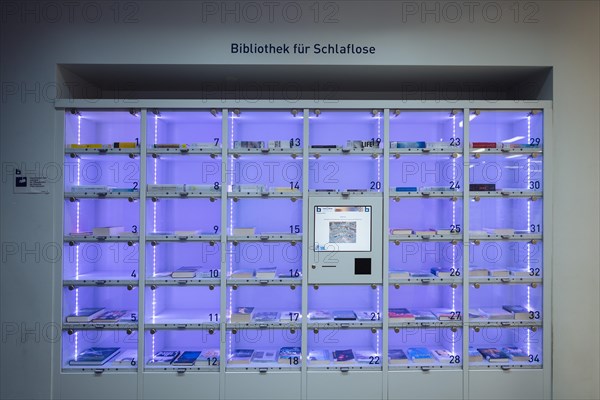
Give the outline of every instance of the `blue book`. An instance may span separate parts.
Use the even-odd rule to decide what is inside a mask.
[[[412,347],[407,350],[407,354],[408,358],[414,362],[421,363],[430,362],[434,361],[432,353],[428,349],[424,347]]]
[[[69,361],[69,364],[75,366],[79,365],[84,366],[88,365],[93,366],[103,365],[104,364],[115,356],[119,351],[120,347],[91,347],[86,349],[79,353],[75,359]]]
[[[419,189],[416,187],[410,187],[406,186],[408,187],[396,187],[395,190],[397,192],[415,192]]]
[[[400,142],[396,142],[396,148],[426,148],[426,142],[424,141],[408,142],[410,141],[398,141]]]

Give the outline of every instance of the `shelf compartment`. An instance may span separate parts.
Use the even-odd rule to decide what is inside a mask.
[[[125,285],[138,285],[139,261],[138,247],[127,243],[93,242],[75,243],[71,246],[68,242],[63,244],[63,284],[67,285],[72,284],[76,286],[101,284],[110,285],[118,284]]]
[[[226,368],[228,371],[241,370],[251,370],[255,371],[266,370],[300,370],[302,363],[301,355],[291,355],[285,348],[298,350],[301,346],[301,330],[299,329],[292,331],[285,329],[242,329],[238,330],[228,330],[226,334],[227,348],[228,355]],[[263,351],[271,353],[270,357],[265,354],[255,353],[258,351]]]
[[[463,120],[464,116],[462,110],[457,109],[453,110],[449,109],[445,110],[405,110],[401,109],[390,109],[389,133],[390,135],[390,141],[396,142],[401,141],[408,142],[423,141],[431,145],[436,144],[436,146],[447,146],[460,151],[462,147],[463,129]]]
[[[120,191],[114,192],[64,192],[64,198],[72,202],[76,201],[79,199],[99,199],[97,200],[106,199],[127,199],[131,202],[139,199],[140,196],[139,191],[130,192],[132,191]]]
[[[404,198],[441,198],[458,199],[463,197],[463,192],[456,191],[452,190],[422,190],[402,192],[396,192],[394,187],[390,189],[389,197],[397,202]]]
[[[469,363],[469,368],[474,370],[481,369],[498,369],[509,370],[513,368],[541,368],[543,364],[542,344],[543,332],[542,328],[534,329],[523,327],[482,327],[479,329],[471,327],[470,332],[471,339],[470,346],[472,350],[487,349],[491,350],[484,350],[485,356],[478,351],[481,356],[478,360],[471,359]]]
[[[62,337],[62,352],[61,363],[63,371],[92,372],[97,375],[106,371],[116,372],[137,371],[138,365],[137,343],[138,341],[137,331],[106,330],[102,329],[96,330],[91,329],[89,330],[79,330],[71,331],[63,330]],[[96,365],[71,365],[71,360],[73,360],[85,350],[93,347],[98,348],[119,348],[118,353],[103,364],[99,363]],[[127,350],[136,360],[131,360],[121,359]]]
[[[251,396],[263,400],[294,400],[300,398],[302,383],[302,375],[300,371],[292,370],[255,370],[246,371],[242,369],[231,368],[226,374],[226,378],[228,383],[225,387],[225,391],[224,398],[234,400],[244,400],[248,399],[249,392],[248,388],[252,388],[252,392]]]
[[[457,368],[438,368],[420,371],[415,370],[398,368],[390,366],[390,372],[388,376],[388,391],[390,400],[411,399],[423,398],[428,399],[463,399],[463,371]]]
[[[145,306],[147,311],[145,317],[146,327],[163,328],[161,327],[188,328],[217,328],[221,320],[219,301],[220,294],[218,288],[207,286],[190,286],[186,285],[178,286],[165,285],[167,286],[145,287]]]
[[[383,162],[382,157],[374,158],[370,156],[360,155],[352,155],[354,156],[343,155],[333,156],[319,158],[313,157],[309,158],[308,180],[309,190],[313,191],[317,190],[323,193],[327,191],[336,192],[345,192],[350,196],[359,192],[377,193],[383,191]]]
[[[122,286],[93,286],[71,287],[63,287],[62,293],[63,307],[63,318],[61,318],[64,327],[75,329],[97,326],[119,328],[137,328],[137,324],[139,316],[138,309],[138,290],[137,286],[130,286],[126,287]],[[113,311],[122,311],[126,312],[119,319],[108,322],[104,321],[92,321],[80,323],[76,323],[67,321],[68,316],[75,313],[76,310],[82,310],[87,308],[91,308],[104,309],[103,313]],[[96,315],[95,319],[99,319],[100,315]]]
[[[311,351],[315,360],[309,360],[307,365],[310,370],[336,370],[340,371],[349,370],[382,370],[383,360],[380,346],[382,333],[380,329],[374,332],[369,329],[340,329],[333,327],[316,331],[308,330],[308,354],[311,358]],[[319,352],[328,355],[327,359],[321,356],[315,357]]]
[[[192,330],[186,329],[147,329],[145,333],[144,371],[149,372],[171,371],[180,373],[184,372],[193,371],[218,372],[220,361],[220,348],[219,331],[215,329],[196,329]],[[193,365],[179,365],[176,363],[152,363],[153,355],[161,351],[179,351],[179,356],[185,351],[201,351],[200,356],[194,361]]]
[[[465,361],[462,355],[463,329],[459,326],[455,327],[444,326],[425,327],[404,326],[390,329],[389,336],[388,363],[390,370],[403,369],[418,369],[425,371],[436,369],[461,369]]]

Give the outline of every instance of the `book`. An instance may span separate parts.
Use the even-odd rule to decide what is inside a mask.
[[[201,353],[201,351],[185,351],[179,355],[172,363],[175,367],[175,365],[180,366],[193,366],[199,357]]]
[[[495,142],[472,142],[471,147],[474,148],[495,148],[497,147],[497,143]]]
[[[111,192],[113,188],[105,185],[75,185],[71,187],[70,191],[76,193],[109,193]]]
[[[288,149],[292,148],[293,143],[293,139],[291,140],[272,140],[268,141],[268,148],[271,149]]]
[[[254,362],[264,363],[265,362],[274,362],[278,360],[278,354],[276,350],[255,349],[252,355],[251,361]]]
[[[161,148],[166,149],[171,148],[178,149],[180,148],[180,144],[170,143],[162,143],[160,144],[158,143],[153,145],[154,148]]]
[[[486,319],[487,319],[487,315],[480,310],[478,309],[469,309],[469,319],[477,320]]]
[[[389,349],[388,354],[389,364],[404,364],[408,363],[408,358],[404,350],[400,349]]]
[[[199,231],[197,230],[175,230],[173,233],[174,236],[194,236],[199,235]]]
[[[417,272],[412,272],[410,273],[410,277],[415,278],[430,278],[434,276],[429,272],[425,271],[419,271]]]
[[[530,318],[530,312],[524,307],[520,305],[503,305],[502,308],[512,314],[514,319],[517,320],[529,320]]]
[[[322,310],[315,310],[310,312],[309,311],[308,318],[311,320],[329,320],[333,319],[333,315],[330,312]]]
[[[234,141],[233,146],[234,149],[242,148],[249,149],[261,149],[265,146],[263,141]]]
[[[336,310],[332,313],[334,321],[352,321],[357,319],[357,317],[353,310]]]
[[[422,363],[433,362],[434,360],[432,353],[428,349],[424,347],[411,347],[407,349],[407,355],[409,359],[416,363]]]
[[[437,234],[437,231],[435,230],[413,230],[413,234],[421,236],[429,236]]]
[[[184,266],[177,269],[171,273],[171,277],[173,278],[177,278],[188,279],[195,278],[196,276],[197,267],[188,266]]]
[[[242,279],[253,278],[255,273],[253,269],[240,269],[233,271],[230,276],[230,278],[235,279]]]
[[[113,363],[118,364],[135,366],[137,363],[137,349],[129,349],[121,352],[114,358]]]
[[[530,271],[526,269],[510,269],[509,271],[511,276],[522,277],[529,277],[530,275]]]
[[[135,142],[114,142],[113,145],[114,148],[137,148],[138,146],[139,145]]]
[[[105,145],[97,143],[92,143],[90,144],[70,144],[70,146],[68,147],[75,149],[100,149],[105,147]]]
[[[444,363],[449,363],[455,359],[455,355],[454,355],[447,350],[445,349],[434,349],[432,352],[433,355],[439,362]]]
[[[252,228],[233,228],[233,230],[232,232],[234,236],[250,236],[255,235],[255,228],[251,227]]]
[[[450,268],[444,267],[432,267],[430,271],[434,275],[441,278],[449,278],[456,277],[457,275],[457,269]]]
[[[390,147],[393,148],[426,148],[427,145],[425,141],[392,141],[394,142],[390,142]]]
[[[209,366],[218,366],[220,363],[220,350],[218,349],[206,349],[201,352],[200,356],[197,360],[197,363],[201,363],[205,364]]]
[[[508,277],[510,276],[510,272],[508,269],[500,268],[489,268],[488,271],[489,276],[496,277]]]
[[[377,321],[381,320],[381,316],[379,312],[367,310],[356,310],[358,311],[354,311],[354,312],[356,316],[357,320],[364,321]]]
[[[300,322],[302,318],[300,311],[288,310],[280,312],[280,322],[289,323],[296,322]]]
[[[422,321],[437,320],[436,316],[430,311],[425,309],[412,309],[409,311],[413,314],[416,321]]]
[[[169,365],[179,356],[180,352],[178,351],[173,351],[163,350],[155,353],[149,361],[148,361],[147,365]]]
[[[469,362],[483,362],[484,359],[483,358],[482,354],[477,350],[472,347],[469,347],[468,353],[469,355]]]
[[[402,270],[390,270],[389,274],[389,278],[392,279],[405,279],[410,277],[410,273],[408,271]]]
[[[275,279],[276,275],[277,268],[275,267],[265,267],[263,268],[258,268],[256,271],[255,275],[257,279]]]
[[[150,193],[163,193],[176,192],[178,193],[185,192],[185,185],[183,184],[147,184],[147,191]]]
[[[119,347],[90,347],[80,352],[76,357],[76,358],[69,361],[69,365],[76,366],[96,366],[103,365],[106,363],[118,354],[120,349]]]
[[[388,311],[388,317],[391,319],[401,320],[408,321],[413,321],[415,320],[415,316],[406,308],[390,308]]]
[[[509,356],[504,352],[499,349],[495,348],[478,348],[477,350],[480,352],[484,359],[491,363],[498,363],[509,362],[510,360]]]
[[[230,323],[250,323],[252,320],[252,315],[255,307],[236,307],[232,313],[230,319]]]
[[[301,360],[301,347],[289,346],[287,347],[282,347],[279,351],[278,358],[278,362],[281,363],[290,364],[290,363],[294,364],[293,359]]]
[[[317,349],[309,351],[307,357],[309,364],[315,365],[322,364],[329,364],[331,361],[331,356],[329,350],[325,349]]]
[[[91,307],[93,308],[81,308],[76,312],[71,314],[66,317],[66,322],[71,323],[83,323],[92,321],[95,318],[99,316],[105,312],[105,308]]]
[[[497,307],[483,307],[479,309],[488,319],[495,320],[514,319],[514,318],[513,314],[501,308]]]
[[[431,309],[431,311],[436,317],[438,320],[443,321],[458,321],[462,320],[462,315],[461,311],[453,310],[449,308],[435,308]]]
[[[279,322],[279,318],[280,318],[279,312],[271,311],[264,311],[262,312],[254,312],[252,318],[253,322]]]
[[[335,362],[341,363],[345,363],[354,362],[355,357],[353,351],[350,349],[345,349],[343,350],[334,350],[332,353],[332,357]]]
[[[356,362],[363,364],[368,364],[377,365],[381,364],[381,356],[377,352],[368,350],[353,350],[354,357]]]
[[[252,358],[254,351],[253,349],[236,349],[230,356],[228,360],[229,365],[230,364],[249,364]]]
[[[333,149],[338,148],[338,146],[333,144],[314,144],[310,146],[313,149]]]
[[[249,184],[238,184],[236,185],[232,185],[232,193],[241,192],[251,193],[256,194],[260,194],[266,191],[266,189],[264,185]]]
[[[220,192],[220,189],[215,189],[215,185],[213,183],[212,185],[208,184],[185,184],[184,189],[185,192]]]
[[[93,235],[96,236],[117,236],[124,232],[125,231],[124,227],[120,226],[112,226],[108,227],[97,227],[93,228]]]
[[[390,230],[391,235],[408,235],[412,234],[413,230],[412,229],[404,228],[394,228]]]
[[[473,183],[469,185],[469,190],[472,191],[496,191],[496,185],[494,184],[474,183]]]
[[[509,347],[502,347],[501,351],[508,355],[511,360],[517,362],[528,362],[529,360],[529,354],[517,347],[511,346],[507,346]]]
[[[399,187],[395,187],[394,190],[396,192],[417,192],[418,190],[419,189],[415,186],[397,186]]]
[[[192,142],[194,143],[189,143],[188,146],[191,149],[207,149],[220,148],[220,144],[216,144],[213,142]]]
[[[484,268],[471,267],[469,270],[469,276],[472,277],[476,277],[489,276],[489,270]]]
[[[93,319],[92,322],[97,323],[116,323],[122,318],[130,311],[126,310],[111,310],[105,312],[98,316]]]
[[[515,229],[509,228],[484,228],[484,231],[489,234],[500,235],[514,235],[515,233]]]

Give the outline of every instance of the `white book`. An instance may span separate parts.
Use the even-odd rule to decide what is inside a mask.
[[[268,267],[264,268],[258,268],[256,271],[255,275],[257,279],[275,279],[276,275],[276,267]]]
[[[126,230],[123,226],[110,226],[108,227],[97,227],[93,228],[93,235],[96,236],[117,236],[121,234]]]
[[[255,235],[255,228],[253,227],[249,227],[251,228],[233,228],[233,232],[232,232],[234,236],[251,236]]]
[[[71,187],[71,192],[80,193],[84,192],[91,193],[108,193],[112,191],[112,187],[107,186],[103,185],[76,185]]]
[[[502,235],[514,235],[515,233],[515,229],[509,228],[484,228],[484,231],[489,234]]]
[[[274,350],[264,349],[255,349],[252,355],[251,361],[254,362],[262,363],[267,362],[274,362],[278,360],[278,351]]]
[[[150,192],[156,193],[169,192],[184,192],[185,190],[185,185],[183,184],[147,184],[147,191]]]

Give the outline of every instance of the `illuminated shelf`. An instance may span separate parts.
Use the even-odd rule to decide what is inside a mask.
[[[326,320],[312,320],[308,319],[308,323],[307,324],[309,329],[329,329],[333,328],[346,329],[368,329],[372,328],[376,329],[380,329],[384,326],[382,320],[374,321],[360,320],[340,321],[336,321],[332,319]]]
[[[422,154],[427,155],[451,155],[456,159],[460,153],[461,155],[463,151],[462,147],[446,146],[448,147],[422,148],[390,148],[389,154],[397,158],[403,155],[418,155]]]
[[[285,322],[285,321],[256,322],[244,323],[235,323],[227,322],[226,327],[227,330],[250,329],[292,329],[297,330],[301,329],[300,317],[298,322],[294,321]]]
[[[293,148],[289,149],[285,148],[234,148],[227,150],[229,155],[233,157],[240,157],[243,155],[289,155],[295,158],[302,155],[303,151],[302,148]]]
[[[505,148],[497,147],[495,148],[470,148],[469,151],[471,155],[480,154],[515,154],[513,153],[522,154],[534,154],[536,155],[544,153],[542,148]]]
[[[472,328],[477,327],[483,328],[488,327],[508,327],[506,328],[515,327],[540,327],[543,325],[541,319],[523,320],[515,320],[513,319],[503,320],[475,319],[471,319],[467,325]]]
[[[65,154],[73,156],[86,154],[93,155],[123,155],[134,156],[140,154],[140,148],[65,148]]]
[[[277,285],[302,286],[302,278],[289,278],[281,277],[269,279],[261,279],[253,277],[254,278],[227,278],[227,285],[231,286],[232,285]]]
[[[431,191],[397,192],[392,189],[394,188],[390,188],[389,197],[393,199],[408,198],[463,198],[463,192],[449,190],[447,191]]]
[[[81,330],[124,330],[128,329],[133,330],[138,330],[138,321],[127,321],[122,320],[112,323],[96,323],[92,322],[82,323],[74,323],[62,322],[62,330],[72,330],[76,331]]]
[[[63,365],[62,369],[66,372],[93,372],[97,374],[105,372],[115,372],[128,373],[126,372],[134,373],[138,370],[137,362],[136,365],[132,365],[125,363],[106,362],[106,364],[99,366],[77,366]]]
[[[253,362],[245,364],[234,364],[226,363],[226,369],[232,371],[259,371],[257,372],[272,370],[299,371],[301,370],[301,364],[293,365],[286,365],[285,363],[273,362]]]
[[[474,233],[470,233],[470,240],[472,241],[476,240],[489,241],[523,241],[542,240],[542,234],[531,234],[527,233],[521,234],[514,234],[506,235],[496,234]]]
[[[221,191],[193,191],[185,192],[147,192],[147,197],[154,201],[164,198],[183,198],[181,199],[190,198],[221,198]]]
[[[383,154],[383,149],[377,148],[357,148],[355,149],[339,147],[337,148],[310,148],[309,151],[310,156],[316,157],[320,156],[335,155],[360,155],[377,156]]]
[[[261,234],[244,236],[238,235],[233,235],[227,236],[227,241],[234,242],[257,242],[263,241],[296,242],[301,242],[303,237],[302,234],[285,234]]]
[[[525,277],[512,276],[508,277],[469,277],[469,283],[472,284],[478,283],[479,284],[533,284],[531,283],[541,284],[543,279],[540,277]]]
[[[179,373],[188,372],[198,371],[205,372],[213,372],[217,373],[220,371],[220,367],[217,362],[217,365],[208,365],[208,359],[205,361],[196,361],[193,366],[178,366],[170,364],[168,365],[148,365],[147,361],[143,368],[145,372],[175,372]],[[207,365],[202,366],[203,363]]]
[[[382,369],[382,361],[378,364],[371,365],[367,363],[357,363],[359,362],[351,363],[336,363],[332,361],[328,364],[313,364],[312,366],[310,362],[308,365],[308,369],[313,371],[324,370],[346,371],[355,370],[359,371],[364,370],[378,371]]]
[[[421,277],[399,278],[389,278],[389,285],[421,285],[425,284],[438,285],[458,285],[462,284],[462,277],[456,277],[444,278],[433,275],[430,277]]]
[[[162,155],[194,155],[196,154],[209,155],[212,157],[220,156],[222,151],[220,147],[208,147],[204,148],[147,148],[147,155],[154,157]]]
[[[120,192],[103,192],[99,193],[93,192],[89,193],[87,192],[65,192],[64,195],[65,199],[68,199],[72,201],[85,198],[86,199],[139,199],[140,196],[139,191],[135,191],[131,192],[127,191],[122,191]]]
[[[499,369],[503,370],[518,369],[540,369],[544,366],[539,362],[530,363],[526,362],[519,362],[499,363],[491,363],[487,361],[482,362],[469,362],[469,370],[478,370]]]
[[[302,199],[303,195],[301,191],[291,192],[272,192],[263,192],[259,193],[253,192],[228,192],[227,197],[235,201],[240,198],[289,198],[293,200],[298,198]]]
[[[62,239],[66,242],[71,242],[75,243],[82,242],[128,242],[135,243],[139,241],[139,236],[132,234],[125,234],[116,236],[92,235],[67,235]]]
[[[186,235],[180,235],[170,234],[158,235],[148,234],[146,237],[146,241],[157,242],[177,242],[181,241],[200,242],[219,242],[222,236],[218,235],[210,234]]]
[[[93,274],[87,275],[81,275],[76,279],[67,279],[63,280],[63,286],[67,287],[68,286],[78,287],[79,286],[96,286],[100,287],[107,286],[138,286],[138,280],[129,278],[114,278],[114,273],[110,279],[107,274],[107,278],[98,277]]]
[[[145,282],[146,286],[211,286],[216,287],[220,285],[220,278],[175,278],[168,276],[163,277],[152,277],[146,278]]]
[[[469,195],[472,198],[482,197],[501,198],[533,198],[537,199],[543,197],[543,192],[539,191],[529,190],[525,189],[521,190],[504,190],[500,189],[495,191],[471,191]]]
[[[463,237],[462,234],[438,234],[426,235],[408,234],[406,235],[389,235],[389,240],[397,244],[401,242],[410,241],[448,241],[452,242],[455,241],[457,242],[462,241]]]
[[[389,324],[388,322],[390,328],[399,328],[414,327],[423,328],[434,327],[438,328],[441,327],[458,328],[462,327],[462,320],[442,320],[444,321],[436,320],[409,320],[405,321],[393,319],[389,319]]]

